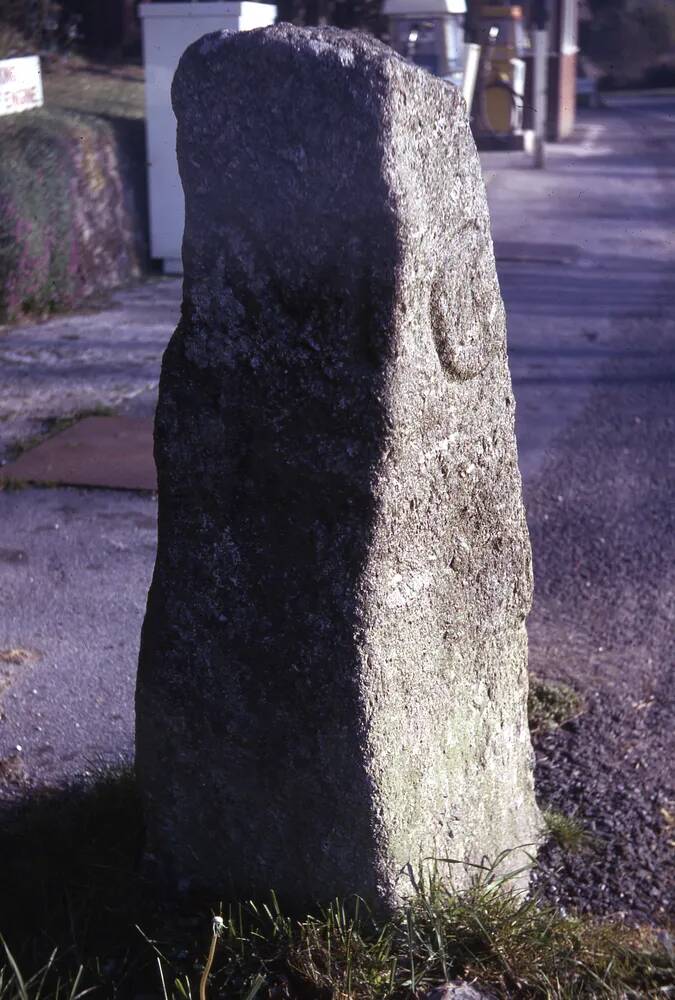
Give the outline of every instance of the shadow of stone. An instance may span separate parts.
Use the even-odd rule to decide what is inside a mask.
[[[101,776],[92,784],[40,792],[33,797],[0,805],[0,932],[26,978],[45,965],[54,949],[58,949],[53,974],[74,975],[80,963],[85,966],[85,978],[94,973],[95,960],[86,957],[104,955],[117,976],[126,964],[135,939],[142,941],[133,924],[142,922],[155,906],[138,866],[144,833],[133,771],[127,770]]]

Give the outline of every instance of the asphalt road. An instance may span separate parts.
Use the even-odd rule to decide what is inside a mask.
[[[548,226],[552,228],[566,211],[573,217],[564,228],[566,237],[574,237],[574,185],[587,237],[573,240],[579,254],[568,264],[508,263],[500,271],[510,319],[511,353],[525,498],[534,554],[535,600],[529,623],[531,669],[540,676],[568,681],[584,694],[588,707],[580,719],[553,735],[537,739],[537,788],[541,803],[578,818],[593,839],[581,854],[568,854],[551,845],[543,853],[538,879],[541,888],[559,903],[603,914],[620,912],[637,921],[666,920],[673,913],[674,717],[675,611],[675,487],[673,439],[675,409],[675,99],[618,101],[589,121],[594,149],[607,145],[606,155],[578,157],[573,184],[565,183],[564,150],[552,165],[563,181],[549,199]]]
[[[509,319],[509,347],[516,399],[520,459],[534,552],[536,591],[530,625],[532,670],[571,682],[585,693],[590,708],[578,723],[538,743],[538,783],[541,800],[578,815],[598,836],[591,856],[569,859],[550,847],[545,853],[540,882],[544,890],[565,903],[644,918],[660,915],[667,902],[673,792],[667,765],[673,749],[673,461],[675,290],[675,102],[674,98],[613,99],[610,107],[584,115],[576,141],[550,148],[548,170],[539,173],[515,154],[487,154],[484,159],[500,273]],[[58,784],[133,757],[133,685],[138,639],[154,551],[155,501],[149,496],[102,491],[29,489],[0,493],[0,652],[0,793],[0,801],[20,798],[37,786]],[[128,412],[149,412],[153,404],[159,358],[177,313],[178,283],[158,282],[115,296],[108,310],[0,333],[0,449],[43,425],[44,419],[100,402]]]

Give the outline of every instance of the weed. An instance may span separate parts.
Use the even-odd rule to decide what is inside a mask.
[[[579,715],[583,710],[584,706],[583,699],[580,694],[570,687],[562,683],[546,681],[536,677],[531,677],[528,701],[528,714],[530,729],[534,731],[549,731],[563,725]]]
[[[577,852],[592,845],[593,841],[580,821],[574,817],[566,815],[556,810],[545,810],[543,814],[549,834],[563,850],[570,852]]]

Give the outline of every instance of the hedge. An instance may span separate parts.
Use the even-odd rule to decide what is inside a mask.
[[[147,259],[143,123],[42,109],[0,118],[0,322],[13,322],[25,314],[42,314],[73,307],[95,292],[120,285],[140,275]]]

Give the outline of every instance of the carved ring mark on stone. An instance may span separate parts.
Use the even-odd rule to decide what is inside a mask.
[[[501,305],[499,289],[488,247],[479,245],[480,235],[476,234],[472,240],[475,246],[474,252],[468,257],[464,254],[456,254],[460,262],[457,266],[450,265],[440,268],[432,282],[429,308],[432,333],[440,362],[450,377],[462,381],[476,377],[487,367],[497,347],[500,330]]]

